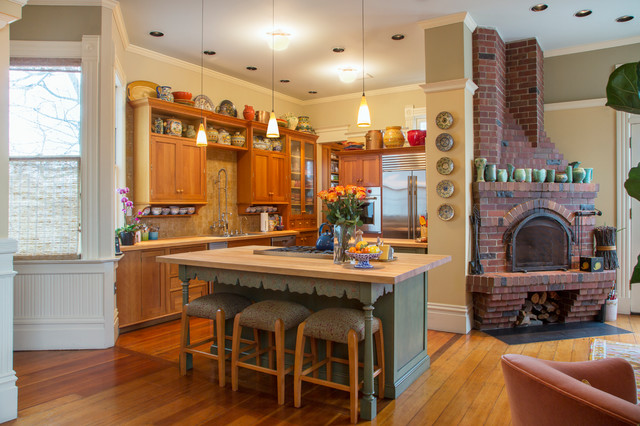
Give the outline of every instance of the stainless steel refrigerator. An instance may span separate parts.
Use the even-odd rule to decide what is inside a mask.
[[[426,217],[427,211],[426,186],[426,153],[411,153],[413,154],[382,155],[382,238],[416,239],[420,237],[420,228],[419,217],[422,215]]]

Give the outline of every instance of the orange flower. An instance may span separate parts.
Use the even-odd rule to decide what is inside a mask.
[[[338,196],[342,196],[345,195],[345,188],[342,186],[336,186],[334,189]]]
[[[347,185],[345,189],[346,194],[356,194],[358,189],[358,187],[354,185]]]
[[[336,192],[332,192],[327,195],[326,202],[331,203],[338,201],[338,195]]]
[[[322,200],[326,200],[328,193],[326,190],[323,190],[318,193],[318,197]]]
[[[356,197],[358,200],[362,200],[366,198],[367,194],[365,191],[359,191],[356,193]]]

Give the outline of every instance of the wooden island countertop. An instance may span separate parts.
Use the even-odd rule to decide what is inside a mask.
[[[339,265],[328,259],[319,259],[308,257],[269,256],[254,254],[254,250],[264,250],[264,246],[245,246],[218,250],[183,253],[156,257],[158,262],[240,271],[264,273],[345,281],[370,282],[385,284],[396,284],[448,262],[452,259],[447,255],[398,253],[397,260],[388,262],[372,261],[373,269],[358,269],[349,264]]]

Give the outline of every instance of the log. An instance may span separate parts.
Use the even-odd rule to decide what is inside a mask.
[[[544,292],[542,292],[539,299],[539,304],[544,305],[546,301],[548,296],[546,291]]]
[[[524,309],[523,307],[524,312],[531,312],[531,311],[533,308],[533,304],[530,300],[526,299],[524,305]]]
[[[553,323],[557,322],[559,318],[558,316],[559,315],[553,314],[548,317],[550,318],[547,318],[547,322],[552,323]]]
[[[547,312],[553,312],[557,309],[556,308],[552,303],[547,300],[543,305]]]
[[[549,295],[549,298],[556,300],[560,299],[559,298],[559,296],[557,292],[555,291],[551,291]]]
[[[531,326],[538,325],[542,325],[543,323],[543,321],[539,320],[531,320],[530,323]]]
[[[540,295],[537,293],[535,293],[531,295],[530,299],[534,304],[538,304],[540,299]]]
[[[550,314],[546,313],[541,313],[543,314],[538,315],[537,319],[542,320],[546,319],[550,317]]]
[[[544,309],[542,305],[538,304],[534,304],[533,307],[533,311],[535,312],[542,313]]]

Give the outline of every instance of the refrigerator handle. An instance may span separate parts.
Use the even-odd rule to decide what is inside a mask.
[[[407,238],[411,240],[412,228],[412,213],[413,209],[412,182],[412,177],[411,175],[407,177],[407,186],[408,186],[407,190],[408,198],[407,196],[408,203],[407,228]]]
[[[412,183],[410,191],[410,197],[412,200],[412,209],[410,210],[411,224],[411,232],[410,239],[416,239],[416,228],[417,220],[416,222],[417,206],[417,177],[412,175],[411,178]]]

